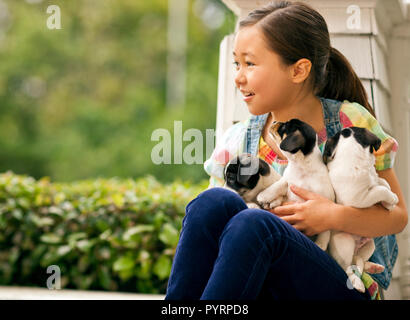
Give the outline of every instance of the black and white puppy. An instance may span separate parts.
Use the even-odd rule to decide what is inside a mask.
[[[277,206],[277,199],[294,202],[302,202],[305,201],[293,193],[290,188],[291,184],[311,191],[321,195],[334,202],[335,196],[329,176],[327,168],[322,159],[322,155],[318,145],[318,138],[316,133],[310,125],[298,119],[292,119],[284,123],[277,122],[273,123],[269,131],[273,139],[288,160],[288,164],[281,179],[270,187],[261,192],[257,197],[258,203],[264,208],[272,208]],[[326,231],[318,235],[315,241],[318,246],[324,250],[327,248],[330,236],[330,231]]]
[[[368,130],[364,128],[354,127],[344,129],[331,138],[327,140],[323,156],[324,161],[327,165],[334,190],[335,190],[337,202],[343,204],[360,208],[366,208],[380,202],[386,209],[391,210],[397,204],[398,200],[397,196],[391,191],[388,182],[384,179],[378,176],[374,166],[375,162],[375,157],[372,151],[377,151],[381,145],[381,141],[378,137]]]
[[[380,202],[386,209],[391,210],[398,202],[398,197],[391,190],[387,181],[378,176],[374,166],[375,158],[373,151],[378,151],[382,141],[368,129],[356,127],[346,128],[327,140],[324,151],[323,158],[328,168],[330,177],[336,196],[337,203],[358,208],[368,208]],[[329,253],[347,273],[354,288],[362,292],[366,291],[364,285],[359,277],[353,273],[351,266],[356,265],[360,272],[378,273],[383,271],[383,266],[368,261],[375,249],[374,240],[338,231],[332,231],[329,246]]]
[[[280,179],[281,177],[274,169],[263,160],[250,154],[244,153],[236,157],[235,157],[225,166],[224,171],[225,187],[237,192],[244,200],[250,208],[260,208],[256,201],[256,197],[260,192]]]

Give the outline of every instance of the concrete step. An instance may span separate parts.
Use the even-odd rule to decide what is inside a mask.
[[[28,287],[6,286],[0,286],[0,300],[163,300],[165,296],[164,295],[150,294],[141,294],[121,292],[91,291],[66,289],[58,290],[50,290],[46,288]]]

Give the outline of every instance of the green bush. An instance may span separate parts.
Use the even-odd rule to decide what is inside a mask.
[[[61,272],[61,288],[99,290],[114,290],[147,293],[165,293],[173,256],[179,237],[179,232],[187,203],[207,187],[207,180],[195,185],[190,182],[176,181],[170,184],[163,185],[150,175],[137,180],[113,178],[81,181],[70,183],[51,183],[49,178],[36,179],[8,172],[0,175],[0,285],[46,286],[48,265],[59,265]]]

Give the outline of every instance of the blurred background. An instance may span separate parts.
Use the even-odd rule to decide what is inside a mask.
[[[137,178],[148,173],[163,182],[170,182],[176,178],[189,179],[195,182],[208,178],[201,164],[155,165],[151,159],[151,150],[159,142],[151,141],[151,133],[158,128],[165,128],[173,135],[175,120],[182,120],[182,131],[195,127],[205,135],[205,128],[215,128],[219,50],[219,45],[224,35],[234,32],[235,17],[220,0],[72,0],[0,0],[0,173],[10,170],[17,174],[27,174],[37,179],[47,175],[54,181],[64,182],[101,177]],[[54,12],[46,13],[50,4],[59,6],[61,13],[61,29],[48,29],[47,22]],[[184,146],[191,142],[182,142]]]

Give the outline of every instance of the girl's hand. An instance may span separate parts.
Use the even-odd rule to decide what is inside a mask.
[[[333,213],[338,205],[326,198],[313,192],[292,185],[290,187],[293,193],[305,200],[305,202],[299,203],[284,204],[270,211],[294,227],[308,236],[312,236],[325,231],[332,229],[332,221]]]

